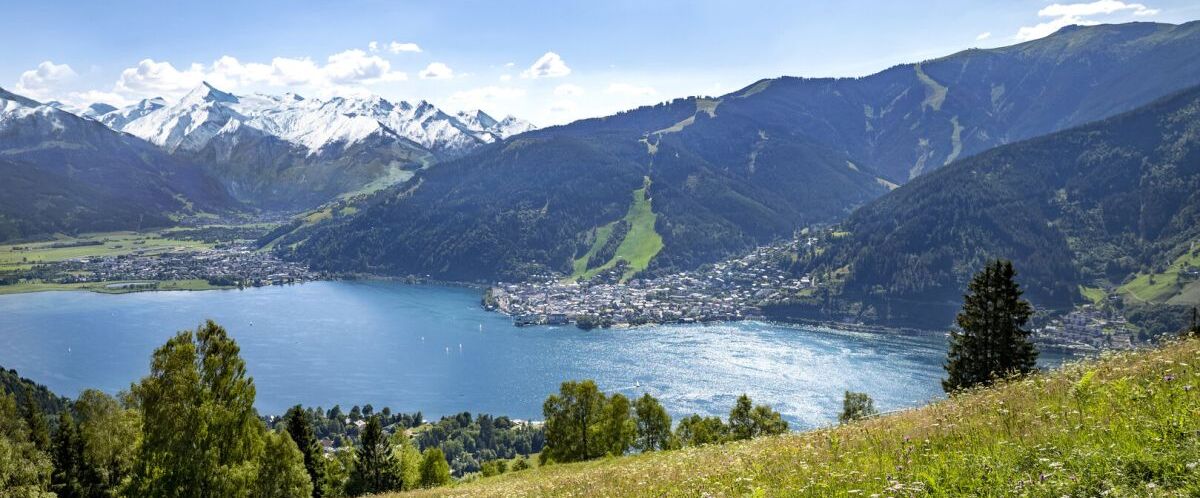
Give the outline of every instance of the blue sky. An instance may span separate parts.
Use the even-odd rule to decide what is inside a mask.
[[[121,104],[152,96],[176,98],[203,79],[234,93],[294,91],[303,95],[375,93],[390,99],[427,100],[448,110],[480,108],[497,115],[514,114],[545,126],[689,95],[715,95],[733,91],[761,78],[779,76],[859,76],[899,63],[944,55],[964,48],[1002,46],[1045,35],[1064,24],[1133,21],[1184,22],[1200,18],[1200,5],[1191,0],[1049,2],[1042,0],[978,1],[728,1],[658,2],[647,0],[514,2],[478,1],[398,2],[373,1],[303,2],[244,1],[168,2],[159,1],[65,2],[49,1],[6,4],[0,44],[8,48],[0,62],[0,86],[43,100],[55,99],[75,104],[97,101]]]

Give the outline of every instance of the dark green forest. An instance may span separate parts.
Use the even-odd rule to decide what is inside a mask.
[[[1156,270],[1190,249],[1190,242],[1200,237],[1200,88],[1193,88],[1129,113],[1070,130],[990,150],[917,179],[857,211],[841,227],[850,235],[836,240],[826,252],[796,266],[802,270],[848,269],[837,298],[868,302],[882,318],[931,313],[942,323],[948,322],[947,305],[958,299],[968,277],[991,258],[1011,258],[1021,270],[1018,278],[1028,295],[1042,306],[1059,310],[1083,301],[1079,285],[1120,284],[1134,272]]]

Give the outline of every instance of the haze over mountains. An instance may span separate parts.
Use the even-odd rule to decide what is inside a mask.
[[[970,50],[935,60],[898,66],[861,79],[820,79],[783,78],[764,80],[719,98],[691,98],[527,133],[418,174],[410,181],[381,194],[355,216],[294,235],[298,256],[325,269],[426,275],[448,279],[516,278],[542,268],[566,272],[595,241],[597,229],[622,218],[630,209],[631,193],[646,185],[663,248],[651,256],[650,270],[689,268],[785,235],[808,223],[840,221],[856,207],[921,174],[995,146],[1066,128],[1135,108],[1200,81],[1200,22],[1178,25],[1143,23],[1065,28],[1047,38],[992,50]]]

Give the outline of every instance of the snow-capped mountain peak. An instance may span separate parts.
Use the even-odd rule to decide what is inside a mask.
[[[241,96],[226,92],[204,82],[175,103],[169,105],[160,99],[146,101],[99,115],[97,119],[113,128],[136,135],[167,149],[201,150],[216,137],[254,130],[306,149],[310,155],[331,152],[333,146],[349,147],[372,137],[387,137],[415,144],[435,154],[449,157],[461,155],[477,147],[534,128],[529,124],[514,118],[498,121],[480,110],[449,115],[425,100],[412,104],[404,101],[392,102],[377,95],[362,97],[335,97],[324,99],[308,99],[291,92],[280,95],[256,94]],[[225,126],[231,120],[237,121],[234,126]]]
[[[186,102],[190,103],[207,102],[218,102],[235,104],[239,101],[237,97],[232,94],[219,90],[207,82],[203,82],[191,91],[181,99],[181,103]]]

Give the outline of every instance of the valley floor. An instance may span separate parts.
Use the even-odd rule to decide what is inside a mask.
[[[520,471],[445,488],[416,492],[418,496],[910,496],[1198,496],[1200,487],[1200,340],[1192,339],[1154,349],[1112,354],[993,388],[966,393],[932,405],[833,428],[735,443],[544,467]]]

